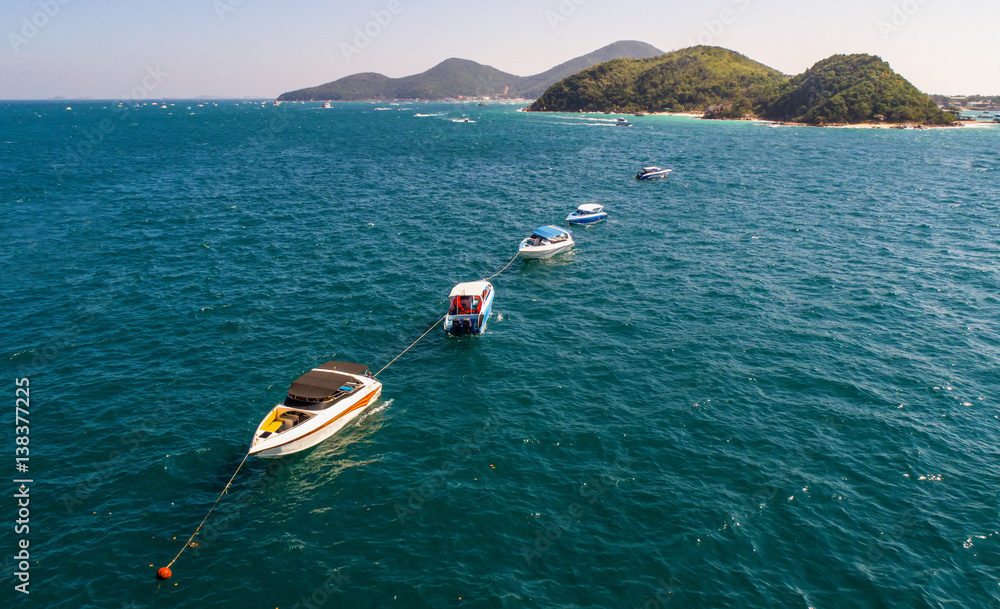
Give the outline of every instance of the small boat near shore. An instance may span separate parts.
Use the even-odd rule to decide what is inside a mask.
[[[659,167],[652,166],[642,167],[640,172],[636,174],[636,179],[642,181],[646,180],[663,179],[667,178],[672,173],[673,169],[663,169]]]
[[[608,216],[602,205],[594,203],[590,203],[580,205],[577,210],[571,213],[565,220],[571,224],[594,224],[606,220]]]
[[[383,385],[371,376],[367,365],[348,362],[330,361],[306,373],[292,383],[284,400],[273,408],[261,422],[254,433],[249,453],[264,457],[277,457],[294,453],[310,448],[328,438],[356,417],[379,397]]]
[[[490,315],[495,292],[492,284],[486,281],[458,283],[449,294],[449,309],[443,324],[444,330],[453,335],[482,334],[485,330]]]
[[[547,258],[567,251],[575,245],[571,231],[553,226],[543,226],[536,229],[531,236],[521,241],[518,252],[524,259],[536,259]]]

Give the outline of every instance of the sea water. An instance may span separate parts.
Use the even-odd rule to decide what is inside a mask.
[[[30,478],[30,534],[15,533],[17,483],[5,493],[3,606],[52,608],[187,607],[777,608],[1000,607],[1000,372],[1000,129],[901,130],[770,128],[765,124],[648,116],[617,128],[607,116],[520,113],[515,105],[386,104],[268,104],[214,100],[153,103],[81,102],[0,104],[3,342],[8,401],[7,466],[11,480]],[[597,226],[573,227],[576,249],[547,261],[517,261],[492,281],[498,292],[486,334],[453,338],[437,328],[380,375],[384,397],[346,430],[312,450],[282,461],[250,458],[165,583],[153,578],[182,548],[245,456],[253,429],[297,376],[332,358],[381,368],[445,314],[452,285],[492,275],[512,259],[519,240],[588,202],[601,202],[611,217]],[[30,471],[15,471],[15,378],[30,380]],[[16,590],[20,540],[30,542],[30,596]],[[645,164],[675,169],[669,181],[637,182],[633,176]]]

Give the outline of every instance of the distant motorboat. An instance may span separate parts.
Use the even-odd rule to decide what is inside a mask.
[[[327,109],[332,108],[332,104],[329,102],[324,102],[322,106],[322,108],[326,108]]]
[[[633,126],[632,125],[628,120],[623,117],[619,117],[616,121],[615,125],[625,127],[629,126]]]
[[[580,205],[577,210],[571,213],[566,219],[567,222],[573,224],[594,224],[606,220],[608,216],[602,205],[594,203],[589,203]]]
[[[643,167],[641,171],[636,176],[636,180],[645,180],[664,179],[668,177],[673,170],[671,169],[663,169],[659,167],[651,166]]]
[[[291,384],[285,399],[273,408],[261,422],[254,433],[249,453],[264,457],[277,457],[298,452],[312,447],[326,439],[342,428],[378,398],[382,389],[382,384],[371,376],[367,366],[349,362],[329,361],[301,376]]]
[[[547,258],[569,250],[575,245],[571,231],[553,226],[543,226],[536,229],[531,236],[521,241],[518,252],[523,258],[532,259]]]
[[[444,330],[452,335],[480,334],[485,331],[494,298],[495,291],[491,283],[484,281],[458,283],[449,294],[449,309],[443,324]]]

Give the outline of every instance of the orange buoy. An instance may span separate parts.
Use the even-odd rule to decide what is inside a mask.
[[[164,580],[169,579],[172,575],[171,570],[167,567],[162,567],[157,572],[157,579]]]

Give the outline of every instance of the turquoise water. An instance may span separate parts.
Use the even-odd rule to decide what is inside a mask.
[[[1000,128],[916,131],[786,128],[663,117],[636,117],[633,128],[614,128],[605,116],[519,114],[512,105],[429,104],[375,111],[375,104],[309,105],[177,101],[165,108],[86,102],[0,104],[3,350],[11,411],[17,376],[31,379],[31,595],[14,593],[13,561],[5,560],[4,606],[87,608],[149,607],[826,608],[1000,607],[1000,474],[998,468],[1000,365]],[[246,453],[253,428],[296,377],[326,359],[357,360],[379,370],[445,313],[451,286],[495,273],[511,259],[521,238],[591,200],[607,206],[609,222],[575,229],[576,250],[548,261],[516,262],[493,281],[498,293],[486,335],[454,338],[437,329],[383,373],[383,399],[349,429],[313,450],[282,461],[249,460],[195,542],[162,585],[153,576],[179,552]],[[632,175],[644,163],[675,168],[670,181],[639,184]],[[3,554],[16,554],[15,502],[7,500]],[[7,431],[13,480],[14,431]]]

